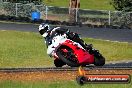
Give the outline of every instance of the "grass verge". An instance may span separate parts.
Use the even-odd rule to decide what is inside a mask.
[[[29,32],[25,32],[9,31],[0,31],[0,61],[1,61],[0,63],[0,67],[41,67],[52,66],[52,62],[53,60],[47,56],[46,51],[46,47],[44,43],[44,41],[41,36],[38,36],[40,35],[35,33]]]
[[[14,81],[2,81],[4,82],[0,82],[0,87],[3,88],[131,88],[132,84],[131,83],[129,84],[86,84],[82,86],[79,85],[75,82],[77,81],[68,81],[58,82],[60,81],[54,82],[48,82],[50,83],[46,82],[41,82],[43,81],[39,82],[26,82],[22,83],[24,82]]]
[[[54,66],[53,63],[53,59],[50,58],[46,53],[47,48],[46,47],[44,43],[44,39],[37,33],[30,32],[26,32],[10,31],[0,31],[0,68],[9,67],[45,67]],[[91,43],[93,44],[95,48],[99,49],[102,54],[106,57],[106,61],[112,61],[127,60],[131,60],[132,56],[132,44],[126,43],[109,42],[107,41],[92,39],[88,38],[84,38],[84,39],[87,43]]]
[[[113,6],[111,5],[110,4],[111,0],[80,0],[80,8],[83,9],[87,9],[100,10],[114,10]],[[60,0],[43,0],[44,4],[45,4],[49,6],[54,6],[65,7],[69,7],[69,0],[62,0],[64,1]]]

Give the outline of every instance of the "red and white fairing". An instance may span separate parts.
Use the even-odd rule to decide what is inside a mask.
[[[60,46],[64,45],[70,47],[74,52],[74,53],[76,56],[78,60],[79,64],[93,64],[94,62],[94,55],[88,53],[80,44],[69,39],[68,39],[66,34],[62,34],[64,35],[59,35],[55,36],[52,40],[52,44],[48,46],[47,53],[49,55],[53,57],[57,57],[56,52],[56,51]]]

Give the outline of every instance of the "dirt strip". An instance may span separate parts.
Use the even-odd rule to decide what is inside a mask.
[[[0,72],[0,81],[6,80],[21,81],[47,81],[45,82],[49,81],[53,81],[64,80],[68,81],[68,80],[70,81],[75,80],[75,79],[79,73],[77,72],[79,71],[38,71],[34,72]],[[122,69],[120,70],[92,70],[86,71],[86,74],[132,74],[132,70],[124,70],[126,69],[122,70]]]

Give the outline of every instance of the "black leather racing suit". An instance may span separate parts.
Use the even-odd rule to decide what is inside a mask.
[[[66,33],[68,37],[68,39],[72,39],[71,40],[76,42],[80,44],[84,49],[88,49],[87,48],[88,45],[85,43],[84,42],[79,36],[77,33],[71,32],[70,31],[70,30],[62,28],[57,28],[57,29],[53,31],[53,29],[49,31],[47,31],[48,35],[45,39],[47,47],[48,47],[48,45],[52,44],[52,40],[55,35],[58,34],[62,34]],[[51,32],[52,32],[52,33],[51,34]]]

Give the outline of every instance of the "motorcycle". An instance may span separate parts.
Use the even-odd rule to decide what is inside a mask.
[[[68,40],[68,36],[65,34],[57,34],[52,38],[52,42],[51,45],[49,45],[47,49],[47,53],[49,56],[54,57],[54,63],[56,67],[62,67],[64,65],[68,65],[72,67],[77,67],[81,65],[81,66],[85,66],[91,64],[93,64],[97,66],[103,66],[105,63],[105,59],[97,50],[93,49],[92,49],[88,51],[83,48],[80,44],[69,39]]]

